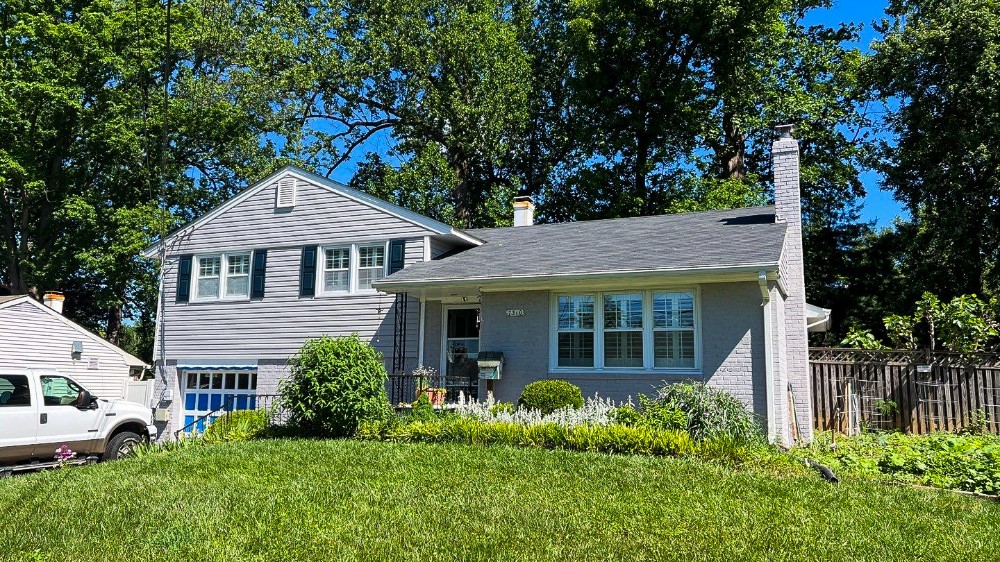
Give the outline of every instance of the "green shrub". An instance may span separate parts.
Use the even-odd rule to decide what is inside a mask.
[[[413,420],[422,421],[429,421],[435,419],[436,415],[434,407],[430,399],[426,393],[421,393],[413,403],[410,415]]]
[[[290,360],[291,376],[281,383],[282,406],[289,413],[289,424],[305,435],[324,437],[340,437],[352,435],[363,421],[378,419],[391,414],[385,390],[387,375],[380,353],[355,334],[349,337],[332,338],[324,337],[307,341],[296,356]]]
[[[525,386],[518,401],[518,405],[531,409],[539,410],[544,414],[548,414],[556,410],[569,406],[576,408],[583,406],[583,397],[580,388],[563,380],[555,379],[548,379],[533,382]]]
[[[202,436],[206,443],[227,442],[241,442],[266,437],[270,425],[267,410],[241,410],[230,412],[218,418],[208,426]]]
[[[516,410],[516,406],[512,403],[506,402],[499,402],[490,407],[490,414],[494,416],[505,413],[510,414]]]
[[[688,426],[688,421],[687,414],[682,410],[670,404],[664,404],[650,399],[643,395],[639,395],[639,400],[642,411],[642,421],[652,427],[663,429],[674,429],[687,430]]]
[[[472,418],[456,416],[428,421],[414,421],[392,427],[371,423],[364,424],[358,435],[366,439],[381,439],[397,442],[455,443],[475,445],[499,445],[621,454],[632,454],[670,456],[695,455],[698,451],[698,446],[685,431],[661,430],[646,426],[631,427],[617,424],[604,426],[598,425],[565,426],[556,423],[524,424],[509,422],[486,422]]]
[[[618,424],[628,426],[634,426],[643,424],[644,420],[642,414],[632,406],[627,405],[616,408],[611,415],[611,419]]]
[[[643,402],[644,414],[652,424],[662,423],[668,427],[676,420],[673,410],[683,412],[686,419],[686,430],[697,441],[727,436],[741,443],[751,443],[760,441],[763,436],[757,419],[740,400],[724,390],[709,387],[703,383],[695,381],[687,381],[682,383],[665,384],[658,389],[654,400]]]

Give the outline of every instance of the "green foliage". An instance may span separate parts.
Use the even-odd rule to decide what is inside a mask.
[[[557,379],[546,379],[533,382],[525,386],[518,400],[518,406],[541,411],[545,415],[557,410],[569,406],[576,408],[583,406],[583,397],[580,388],[566,381]]]
[[[710,387],[703,383],[695,381],[676,383],[664,383],[657,391],[652,401],[646,401],[643,405],[645,418],[652,420],[656,423],[669,424],[680,422],[680,416],[674,412],[681,412],[686,418],[686,431],[697,441],[711,440],[722,437],[733,439],[737,443],[747,444],[760,442],[762,435],[760,425],[755,417],[744,404],[727,391]]]
[[[901,263],[917,288],[947,297],[963,294],[996,294],[1000,288],[1000,270],[997,266],[1000,244],[1000,184],[993,148],[1000,143],[1000,114],[996,110],[996,101],[1000,96],[1000,44],[1000,4],[992,0],[891,0],[886,10],[888,19],[876,28],[882,37],[872,44],[873,53],[863,73],[884,103],[894,110],[885,112],[880,124],[889,134],[881,144],[877,167],[884,177],[884,184],[905,204],[913,217]]]
[[[230,442],[239,442],[262,438],[267,436],[271,425],[268,411],[261,409],[259,410],[241,410],[230,412],[218,418],[207,427],[201,437],[207,443]]]
[[[970,413],[962,430],[962,434],[979,435],[989,432],[991,421],[992,421],[989,410],[983,408]]]
[[[363,421],[382,418],[392,413],[384,390],[387,376],[381,355],[371,345],[354,336],[334,338],[328,337],[308,340],[297,354],[289,362],[292,374],[281,383],[281,406],[289,412],[289,424],[309,436],[340,437],[352,435]]]
[[[677,429],[686,430],[688,427],[688,420],[685,411],[671,404],[664,404],[640,394],[639,399],[642,415],[642,421],[650,426],[663,429]]]
[[[890,340],[898,347],[915,350],[921,343],[933,349],[942,344],[949,352],[972,353],[982,351],[995,344],[1000,324],[997,317],[1000,307],[996,298],[985,301],[974,295],[959,295],[946,302],[928,291],[914,304],[912,317],[895,314],[885,317],[883,322]],[[847,346],[868,349],[881,349],[885,348],[869,331],[852,328],[842,343]]]
[[[515,404],[506,402],[499,402],[490,407],[490,413],[494,415],[501,413],[513,413],[516,408]]]
[[[633,426],[642,424],[644,420],[642,414],[631,405],[617,407],[612,414],[612,418],[615,423],[627,426]]]
[[[870,330],[857,328],[852,326],[840,344],[846,347],[862,349],[886,349],[886,347],[872,334]]]
[[[851,438],[838,436],[836,449],[830,450],[830,434],[821,434],[810,447],[793,449],[793,454],[800,457],[811,457],[831,467],[835,472],[854,477],[876,478],[893,482],[910,483],[967,491],[994,494],[1000,493],[1000,438],[994,435],[960,435],[941,433],[926,435],[909,435],[893,432],[865,433]]]
[[[671,456],[684,456],[697,454],[699,448],[684,431],[658,429],[645,425],[632,427],[616,424],[606,426],[586,424],[568,427],[557,423],[525,424],[505,422],[486,422],[466,417],[456,416],[428,421],[414,421],[391,428],[381,427],[377,424],[365,424],[358,435],[368,439],[381,439],[398,442],[451,443],[479,445],[498,445],[624,454]]]
[[[412,409],[409,416],[414,420],[419,421],[430,421],[437,418],[434,407],[430,399],[426,393],[420,393],[417,398],[417,400],[413,402]]]

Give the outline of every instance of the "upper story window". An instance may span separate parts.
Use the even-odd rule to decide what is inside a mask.
[[[358,247],[358,290],[373,290],[372,284],[385,276],[385,257],[386,249],[384,244],[377,245],[367,245]]]
[[[351,246],[346,247],[334,248],[324,248],[324,253],[323,266],[321,274],[322,282],[322,292],[327,293],[346,292],[350,292],[351,267]]]
[[[345,245],[321,247],[318,271],[317,270],[319,293],[329,295],[374,292],[373,283],[386,276],[386,243],[365,243]]]
[[[249,297],[250,273],[251,268],[250,253],[232,253],[216,255],[197,256],[195,288],[195,295],[197,300],[214,300],[222,298],[240,299]]]
[[[693,291],[630,291],[568,295],[557,295],[554,299],[554,326],[552,340],[552,369],[557,370],[663,370],[694,371],[700,367],[697,345],[696,298]]]

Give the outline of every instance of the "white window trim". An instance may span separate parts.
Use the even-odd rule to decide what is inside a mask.
[[[253,264],[253,251],[235,251],[234,252],[202,254],[195,256],[192,272],[192,285],[191,302],[240,301],[246,301],[250,299]],[[241,295],[227,296],[228,270],[228,264],[229,256],[248,256],[250,269],[247,274],[247,295]],[[215,297],[199,297],[198,284],[201,278],[200,267],[201,260],[207,258],[220,258],[219,283],[219,290]]]
[[[360,263],[359,254],[359,247],[383,246],[383,278],[387,275],[389,260],[389,241],[372,241],[370,242],[340,243],[327,244],[319,247],[317,259],[319,263],[316,269],[316,297],[338,297],[356,295],[369,295],[386,294],[375,289],[360,289],[359,276]],[[343,249],[350,248],[349,291],[326,291],[324,282],[325,264],[325,254],[327,249]]]
[[[603,291],[593,291],[583,290],[550,292],[549,361],[549,374],[614,375],[700,375],[703,371],[703,359],[701,305],[701,294],[700,287],[665,287],[653,289],[627,289]],[[662,367],[654,367],[652,304],[652,294],[662,292],[690,292],[694,299],[694,343],[695,361],[694,368]],[[604,316],[603,297],[605,293],[610,294],[643,293],[643,367],[604,367]],[[558,367],[558,300],[560,296],[580,296],[593,295],[595,300],[594,313],[594,367]]]
[[[355,251],[352,244],[331,244],[320,248],[318,257],[319,263],[319,267],[317,267],[317,295],[322,296],[330,296],[347,295],[352,293],[355,286],[353,273],[356,262]],[[326,290],[325,285],[325,273],[328,271],[326,267],[326,251],[335,249],[347,249],[349,261],[348,268],[348,290]]]

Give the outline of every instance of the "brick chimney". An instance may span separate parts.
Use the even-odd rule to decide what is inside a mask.
[[[530,226],[534,224],[534,212],[535,206],[530,196],[517,196],[514,200],[514,226]]]
[[[787,291],[784,307],[785,342],[786,360],[781,369],[787,378],[776,391],[784,395],[788,382],[792,388],[800,436],[808,442],[812,437],[812,412],[808,366],[808,342],[806,322],[800,179],[799,142],[792,136],[793,128],[790,124],[775,127],[780,137],[772,143],[772,164],[776,222],[786,224],[787,228],[781,260],[781,280]],[[781,400],[782,405],[787,408],[786,400]]]

